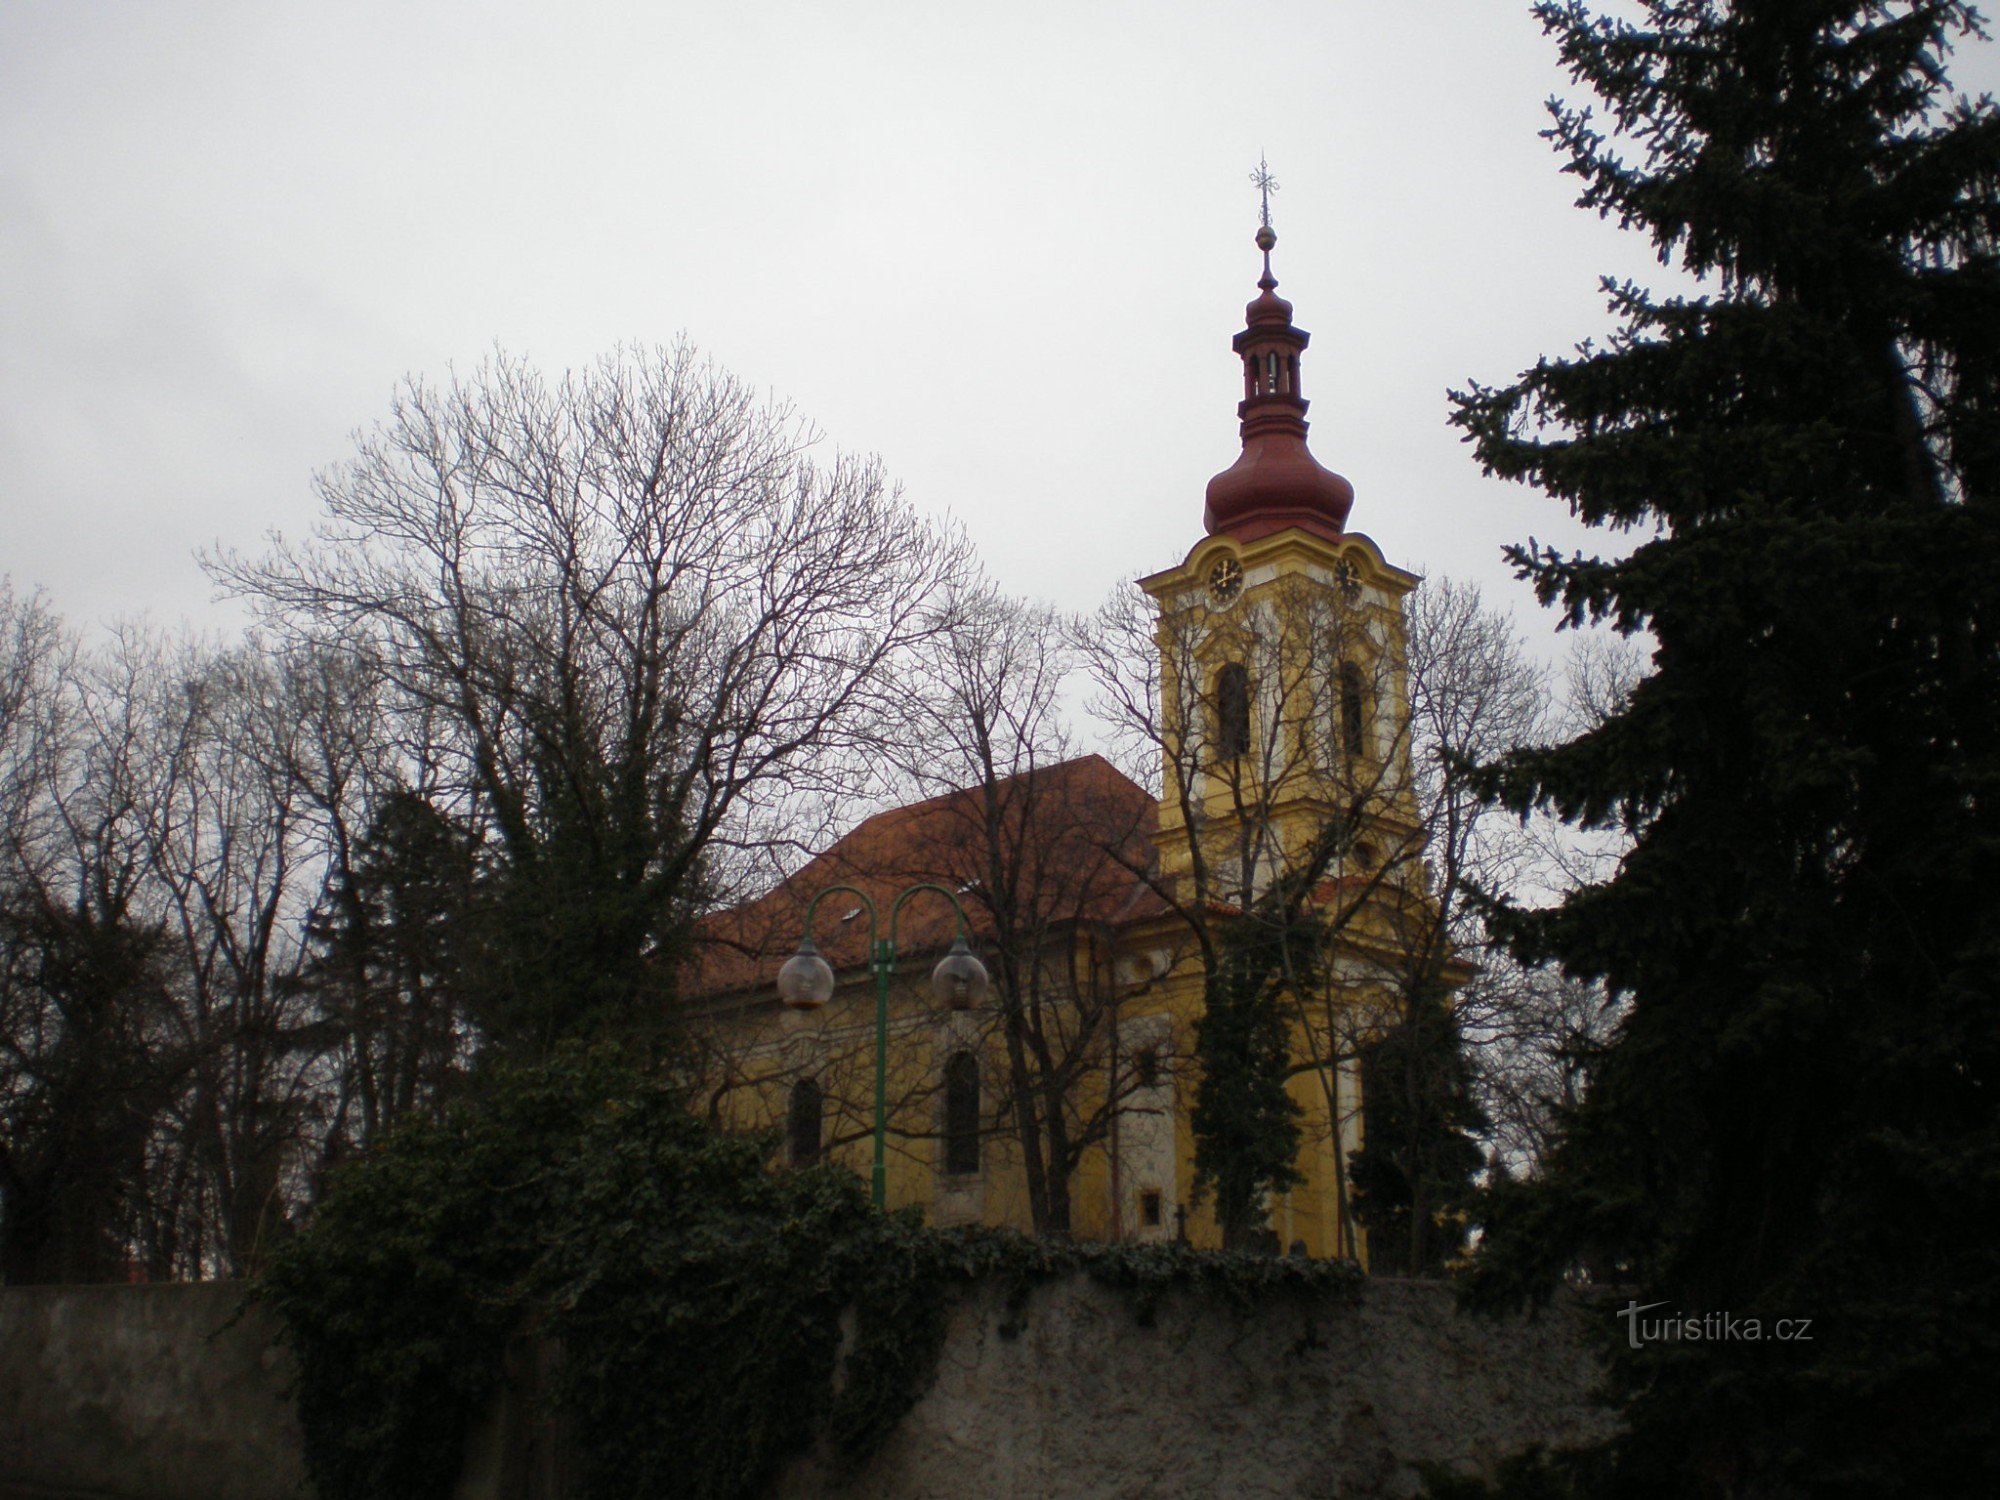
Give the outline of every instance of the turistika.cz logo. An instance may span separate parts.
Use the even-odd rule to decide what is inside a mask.
[[[1664,1301],[1641,1305],[1633,1301],[1615,1315],[1626,1320],[1629,1346],[1636,1350],[1646,1343],[1665,1342],[1780,1341],[1811,1341],[1811,1318],[1789,1318],[1768,1322],[1756,1317],[1742,1317],[1726,1312],[1711,1312],[1699,1315],[1665,1313],[1648,1319],[1642,1315],[1669,1305]]]

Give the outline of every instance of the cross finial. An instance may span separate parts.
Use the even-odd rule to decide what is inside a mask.
[[[1270,173],[1264,155],[1260,152],[1259,167],[1249,175],[1251,182],[1260,192],[1260,227],[1270,228],[1270,195],[1279,189],[1280,184]]]

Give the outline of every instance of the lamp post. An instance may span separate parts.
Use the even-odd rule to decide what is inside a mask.
[[[922,882],[900,891],[890,908],[887,938],[880,937],[877,909],[870,896],[852,885],[837,884],[819,891],[808,904],[801,944],[778,972],[777,985],[781,1002],[796,1010],[816,1010],[831,999],[837,976],[812,943],[812,920],[821,900],[839,891],[858,898],[868,915],[870,966],[875,978],[876,1000],[875,1089],[871,1197],[877,1210],[886,1207],[886,1072],[889,984],[896,965],[896,927],[904,901],[922,891],[936,892],[950,903],[957,923],[953,943],[932,971],[931,984],[935,998],[952,1009],[965,1009],[982,998],[988,988],[988,972],[968,946],[964,913],[955,895],[940,885]]]

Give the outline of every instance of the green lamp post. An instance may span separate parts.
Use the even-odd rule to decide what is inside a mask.
[[[886,1073],[889,985],[896,966],[896,927],[904,901],[920,892],[936,892],[952,905],[957,932],[949,949],[933,969],[930,981],[935,998],[950,1009],[966,1009],[985,995],[989,982],[985,967],[968,947],[964,913],[955,895],[938,884],[920,883],[899,892],[890,910],[887,938],[880,937],[876,905],[865,892],[845,884],[830,886],[815,894],[806,911],[804,934],[796,952],[780,968],[776,983],[783,1004],[799,1011],[817,1010],[831,1000],[837,980],[833,969],[812,943],[812,923],[820,901],[839,891],[858,898],[868,915],[870,965],[876,988],[875,1092],[871,1196],[876,1209],[886,1206]]]

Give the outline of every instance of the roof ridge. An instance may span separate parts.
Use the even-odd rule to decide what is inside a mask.
[[[830,855],[874,825],[893,819],[903,820],[929,810],[934,810],[979,791],[984,783],[976,781],[914,802],[905,803],[872,813],[807,860],[800,870]],[[1069,771],[1094,761],[1144,795],[1150,795],[1099,751],[1089,751],[1057,762],[1034,766],[999,777],[993,784],[998,787],[1040,776]]]

